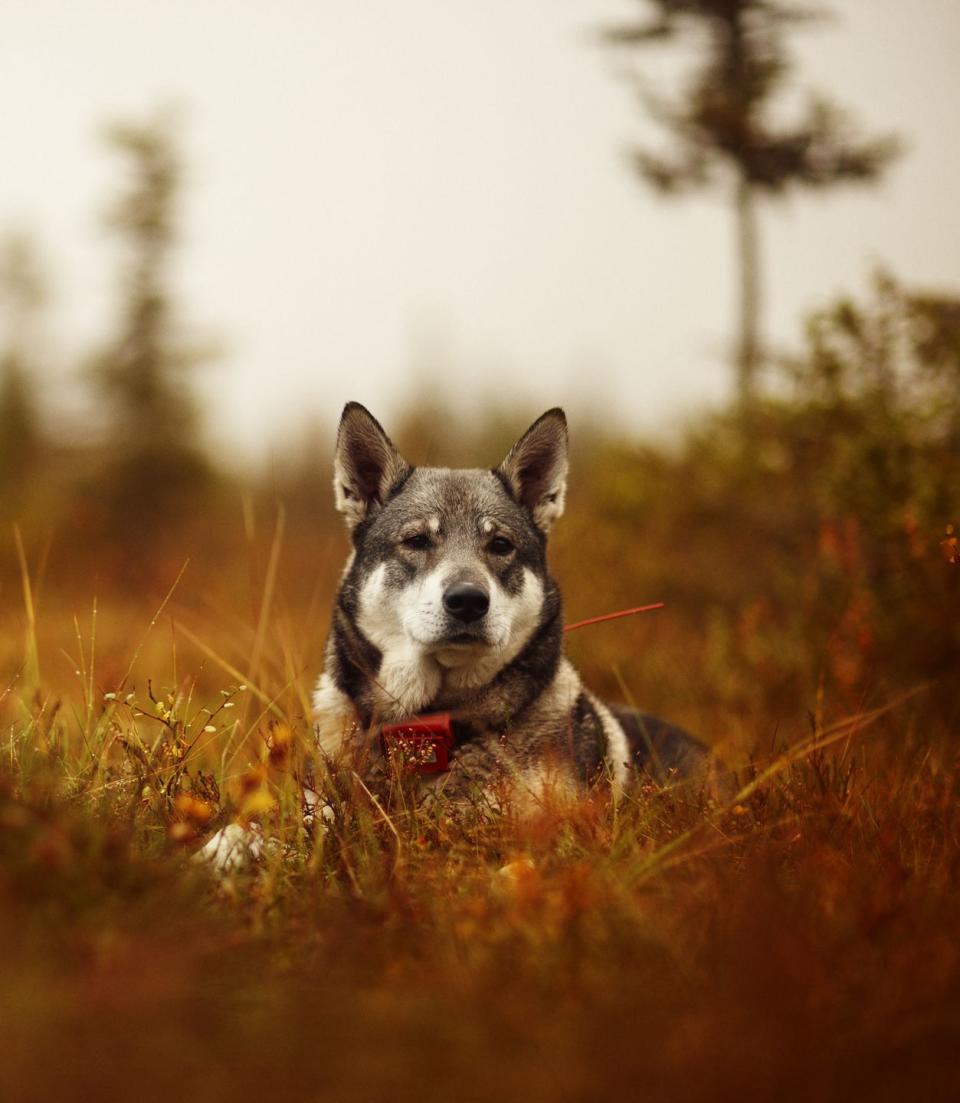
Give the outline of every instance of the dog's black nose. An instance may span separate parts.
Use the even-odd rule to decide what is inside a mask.
[[[448,587],[443,596],[443,604],[449,614],[459,620],[468,623],[478,620],[486,614],[490,604],[488,592],[478,585],[468,582],[457,582]]]

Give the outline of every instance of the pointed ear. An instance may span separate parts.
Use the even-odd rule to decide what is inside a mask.
[[[392,487],[411,471],[376,419],[359,403],[352,402],[345,405],[338,430],[334,466],[334,487],[336,507],[345,517],[348,527],[352,529],[385,501]]]
[[[546,412],[533,424],[513,447],[498,469],[505,480],[515,500],[530,510],[537,526],[546,534],[554,521],[562,515],[564,507],[568,464],[568,439],[566,418],[561,408],[555,408]]]

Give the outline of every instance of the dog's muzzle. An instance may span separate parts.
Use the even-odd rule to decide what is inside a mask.
[[[443,604],[446,611],[453,618],[463,623],[468,624],[479,620],[486,615],[490,605],[489,592],[481,586],[470,582],[456,582],[449,586],[443,594]]]

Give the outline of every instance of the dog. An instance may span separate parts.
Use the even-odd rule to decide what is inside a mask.
[[[486,470],[416,467],[406,462],[371,412],[358,403],[347,403],[339,423],[334,462],[334,500],[347,525],[352,545],[335,604],[325,663],[313,700],[320,750],[333,757],[364,750],[382,765],[391,748],[369,736],[388,724],[394,732],[416,731],[415,718],[440,713],[450,717],[442,769],[430,758],[418,781],[423,792],[459,802],[481,799],[489,806],[535,802],[546,792],[575,794],[605,778],[620,792],[641,772],[662,780],[690,776],[708,764],[705,746],[677,726],[623,706],[605,704],[585,687],[563,650],[562,597],[547,567],[547,534],[564,512],[568,466],[568,424],[561,408],[548,409],[518,440],[498,467]]]
[[[587,689],[563,651],[562,597],[547,567],[547,535],[564,510],[568,467],[568,424],[561,408],[548,409],[517,441],[496,469],[417,468],[406,461],[368,409],[352,401],[343,410],[337,435],[334,466],[334,502],[346,521],[352,544],[336,598],[323,669],[313,697],[318,749],[331,760],[360,763],[365,784],[384,791],[398,768],[412,774],[420,799],[486,811],[531,811],[550,798],[573,798],[597,785],[609,784],[616,796],[645,774],[663,783],[705,773],[711,757],[703,744],[681,728],[636,710],[603,702]],[[223,870],[270,844],[258,833],[233,825],[216,834],[199,853]],[[324,808],[323,795],[309,790],[305,793],[311,812]]]

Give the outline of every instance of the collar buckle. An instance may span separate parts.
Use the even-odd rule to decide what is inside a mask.
[[[382,726],[380,737],[382,750],[389,759],[399,761],[405,771],[422,775],[438,774],[448,770],[450,753],[454,742],[451,714],[446,712],[416,717]]]

